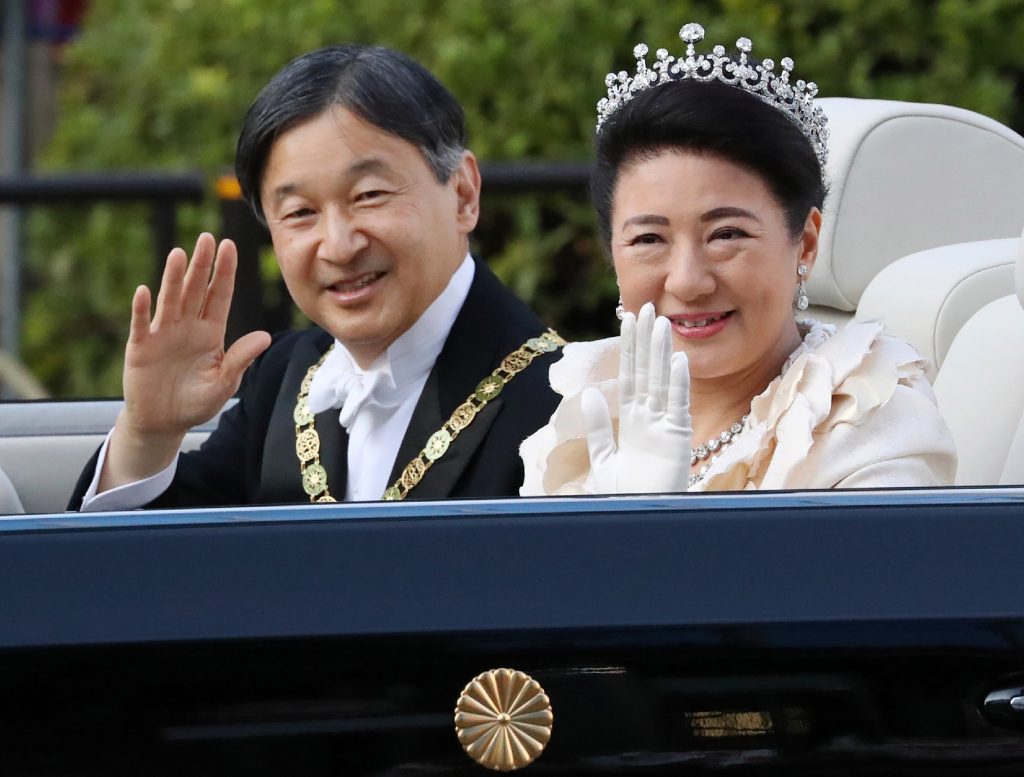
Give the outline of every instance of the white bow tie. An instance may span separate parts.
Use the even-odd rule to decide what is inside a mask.
[[[340,408],[339,422],[346,430],[350,429],[360,411],[371,406],[386,408],[395,407],[401,403],[392,378],[388,372],[380,370],[364,373],[357,372],[343,354],[333,351],[317,373],[309,390],[308,403],[311,411],[315,414],[331,408]]]

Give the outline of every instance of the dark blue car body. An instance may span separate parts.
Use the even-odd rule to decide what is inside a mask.
[[[527,770],[536,774],[1024,774],[1024,637],[1024,488],[479,501],[278,507],[9,518],[0,525],[0,773],[49,775],[174,774],[483,774],[458,745],[452,712],[463,685],[485,670],[503,667],[524,671],[543,685],[555,716],[550,745]]]

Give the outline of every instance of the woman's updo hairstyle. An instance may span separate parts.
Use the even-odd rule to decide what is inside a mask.
[[[591,193],[598,216],[602,242],[610,251],[612,203],[619,175],[625,167],[651,158],[665,151],[678,151],[716,156],[744,167],[760,176],[777,199],[785,214],[787,226],[794,241],[799,236],[812,206],[822,209],[826,193],[821,166],[811,144],[798,126],[782,112],[742,89],[715,81],[704,82],[688,79],[672,81],[640,92],[604,121],[596,137],[596,163],[591,178]]]

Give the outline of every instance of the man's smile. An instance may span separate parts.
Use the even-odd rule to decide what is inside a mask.
[[[327,290],[331,292],[334,298],[342,302],[352,302],[364,299],[372,292],[379,281],[387,275],[387,271],[371,271],[352,278],[339,281],[328,286]]]

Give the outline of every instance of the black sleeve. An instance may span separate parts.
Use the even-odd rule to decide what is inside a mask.
[[[238,394],[239,401],[221,416],[217,427],[197,450],[183,453],[179,457],[177,470],[171,487],[146,507],[167,509],[171,508],[232,506],[250,504],[258,491],[262,466],[264,443],[274,403],[297,333],[293,332],[278,336],[267,351],[247,370]]]
[[[242,505],[250,503],[253,495],[257,491],[262,463],[263,443],[277,391],[287,364],[293,339],[298,333],[292,332],[277,336],[269,349],[261,355],[245,373],[238,394],[238,402],[222,414],[216,428],[198,450],[180,454],[174,479],[170,487],[162,495],[146,506],[156,508],[175,508]],[[98,454],[98,449],[81,474],[70,499],[69,510],[80,510],[83,498],[94,475]]]

